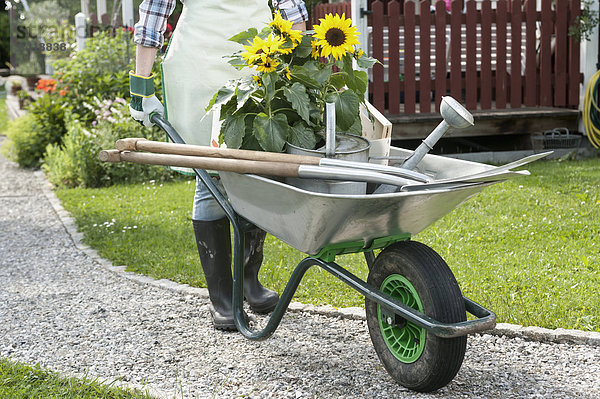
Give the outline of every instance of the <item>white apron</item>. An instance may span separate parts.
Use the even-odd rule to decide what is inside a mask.
[[[163,95],[168,120],[178,132],[187,144],[210,145],[211,138],[212,116],[206,114],[205,108],[216,91],[228,81],[250,74],[248,68],[240,71],[228,64],[229,58],[222,58],[244,48],[240,44],[227,40],[232,36],[253,27],[260,31],[272,19],[267,0],[185,0],[182,13],[170,42],[166,56],[162,63]]]

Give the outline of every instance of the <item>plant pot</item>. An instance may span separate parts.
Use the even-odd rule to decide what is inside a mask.
[[[35,90],[37,84],[40,79],[38,76],[27,76],[26,78],[27,86],[28,86],[30,90]]]
[[[13,83],[11,86],[11,93],[13,96],[17,96],[19,91],[23,90],[21,86],[15,86]]]
[[[319,179],[285,178],[287,184],[309,191],[322,193],[348,195],[364,195],[366,192],[367,184],[363,182],[357,182]],[[345,133],[336,133],[336,142],[334,158],[348,161],[361,162],[368,162],[370,144],[369,141],[362,137]],[[315,150],[305,149],[286,142],[286,152],[292,154],[314,156],[324,158],[326,151],[325,145]]]

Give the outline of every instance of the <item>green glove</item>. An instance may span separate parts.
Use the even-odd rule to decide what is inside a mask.
[[[130,113],[133,119],[139,122],[145,126],[150,127],[154,125],[150,120],[150,115],[155,112],[161,114],[159,115],[164,116],[164,108],[161,102],[156,98],[153,79],[154,79],[154,74],[148,77],[137,75],[131,70],[129,74],[130,80],[130,92],[131,96],[130,107]]]

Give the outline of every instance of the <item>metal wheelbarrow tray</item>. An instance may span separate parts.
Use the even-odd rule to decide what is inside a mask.
[[[330,251],[342,251],[345,243],[351,253],[352,248],[370,248],[380,240],[388,241],[386,237],[409,237],[417,234],[490,184],[485,182],[435,190],[406,192],[372,195],[340,195],[310,192],[266,177],[225,172],[219,172],[231,203],[236,212],[270,234],[302,252],[322,258]],[[456,178],[468,173],[476,173],[494,170],[493,166],[431,155],[427,155],[422,162],[422,170],[436,179]],[[391,156],[409,155],[411,151],[392,147]]]

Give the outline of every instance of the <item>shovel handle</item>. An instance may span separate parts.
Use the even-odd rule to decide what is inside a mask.
[[[116,149],[123,151],[145,151],[155,153],[208,157],[215,158],[223,158],[245,160],[288,163],[297,164],[318,165],[321,158],[311,156],[307,156],[288,154],[235,149],[221,148],[206,146],[192,145],[152,141],[141,138],[126,138],[118,140],[115,144]]]
[[[228,159],[201,157],[169,154],[159,154],[113,150],[105,150],[99,152],[99,159],[104,162],[129,162],[143,164],[183,167],[198,169],[224,171],[246,174],[248,173],[284,177],[299,177],[298,172],[299,164],[232,159]]]

